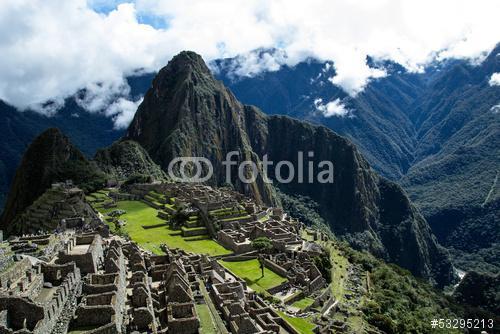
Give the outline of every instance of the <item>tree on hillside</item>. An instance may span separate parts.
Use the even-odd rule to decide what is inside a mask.
[[[182,227],[189,218],[190,214],[185,207],[180,207],[179,209],[175,211],[171,218],[170,223],[173,229],[178,229]]]
[[[254,249],[259,253],[259,258],[261,273],[261,277],[264,277],[264,267],[263,254],[271,250],[273,247],[272,241],[269,238],[265,237],[259,237],[255,239],[253,239],[251,244]]]

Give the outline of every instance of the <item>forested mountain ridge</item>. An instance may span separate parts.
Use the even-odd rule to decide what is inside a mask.
[[[213,165],[214,175],[208,182],[215,185],[230,184],[236,189],[267,205],[277,204],[279,200],[274,191],[274,185],[287,194],[308,196],[319,204],[319,213],[338,236],[347,239],[355,248],[368,250],[378,256],[407,268],[415,274],[432,280],[441,285],[451,282],[454,275],[446,252],[436,241],[426,222],[399,186],[376,174],[355,146],[347,139],[322,126],[314,125],[285,116],[266,115],[257,108],[240,103],[230,90],[215,79],[201,57],[193,52],[182,52],[171,60],[155,77],[128,130],[125,139],[136,141],[141,144],[155,162],[165,170],[175,157],[205,157]],[[294,178],[290,183],[263,183],[262,170],[252,182],[246,184],[238,177],[238,163],[232,170],[231,179],[227,180],[223,162],[229,152],[239,152],[237,162],[254,161],[260,169],[262,156],[267,155],[270,161],[289,161],[298,166],[297,156],[298,152],[314,152],[314,161],[331,161],[334,167],[334,183],[301,182]],[[271,172],[268,177],[276,179]],[[304,164],[307,174],[308,165]]]
[[[441,242],[453,249],[457,260],[463,259],[464,252],[482,254],[459,264],[465,269],[475,269],[498,272],[500,264],[494,254],[498,252],[500,214],[498,210],[500,155],[500,86],[489,84],[492,74],[500,71],[500,46],[496,46],[480,64],[472,64],[464,60],[451,60],[432,64],[422,73],[410,73],[400,66],[390,62],[378,62],[368,59],[371,66],[384,68],[388,75],[372,81],[357,97],[351,97],[327,80],[335,74],[334,64],[310,60],[292,67],[282,66],[278,71],[261,73],[253,77],[236,77],[229,72],[239,59],[224,59],[213,63],[217,76],[227,84],[244,103],[254,104],[268,114],[283,114],[323,124],[353,141],[376,170],[401,184],[428,220]],[[330,102],[342,103],[348,114],[325,117],[323,109],[317,107],[320,98],[323,106]],[[479,267],[470,266],[475,261],[482,263]]]

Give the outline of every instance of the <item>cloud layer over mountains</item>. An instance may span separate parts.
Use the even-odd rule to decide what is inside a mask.
[[[411,71],[417,71],[431,61],[450,57],[467,58],[478,62],[500,39],[500,27],[497,22],[500,4],[497,0],[464,1],[450,0],[443,1],[349,0],[330,1],[252,0],[239,1],[231,0],[205,1],[201,0],[165,1],[139,0],[131,2],[96,0],[5,0],[0,6],[0,98],[20,109],[32,108],[44,113],[54,113],[65,99],[86,87],[86,93],[79,102],[90,112],[103,112],[115,117],[117,127],[128,125],[137,101],[127,101],[128,88],[124,78],[138,70],[149,71],[158,70],[175,54],[184,49],[191,49],[203,55],[206,60],[242,55],[234,75],[254,75],[266,70],[277,70],[281,64],[293,65],[309,57],[334,61],[336,74],[330,81],[352,95],[358,94],[371,79],[387,75],[383,70],[371,68],[366,64],[366,56],[397,61]],[[283,51],[256,56],[253,50],[261,48],[276,48]]]

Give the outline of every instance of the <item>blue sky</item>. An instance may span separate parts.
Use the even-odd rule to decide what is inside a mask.
[[[153,14],[137,12],[137,16],[138,22],[149,25],[157,29],[168,29],[168,20],[166,17],[158,16]],[[136,3],[133,1],[118,1],[96,0],[92,0],[88,2],[90,8],[91,8],[97,12],[107,15],[112,11],[117,9],[118,5],[125,3]]]

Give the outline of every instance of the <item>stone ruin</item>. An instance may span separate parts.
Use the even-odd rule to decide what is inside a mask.
[[[133,242],[105,233],[103,228],[91,228],[76,217],[67,217],[54,233],[41,233],[12,238],[0,248],[0,333],[18,334],[41,333],[63,333],[74,331],[87,334],[133,333],[186,334],[199,333],[201,324],[197,308],[205,304],[219,333],[298,333],[262,297],[247,287],[246,282],[229,273],[215,258],[199,254],[191,254],[162,245],[163,255],[156,255],[146,252]],[[257,237],[268,237],[272,244],[272,251],[260,256],[265,266],[287,279],[285,283],[268,290],[271,295],[294,289],[301,292],[300,296],[315,295],[327,284],[312,259],[325,251],[317,244],[303,240],[299,235],[303,225],[285,214],[281,209],[262,207],[238,193],[197,184],[185,185],[171,184],[133,185],[127,189],[128,193],[113,192],[114,199],[142,200],[158,208],[168,220],[180,207],[192,217],[184,224],[187,229],[201,228],[219,243],[234,252],[225,260],[254,259],[258,257],[250,242]],[[105,226],[101,216],[99,223]]]
[[[73,262],[62,265],[40,263],[33,265],[29,259],[25,258],[17,262],[7,270],[0,275],[0,333],[21,333],[25,334],[34,333],[40,334],[51,333],[72,294],[77,293],[81,278],[80,271]]]
[[[24,234],[32,234],[41,231],[53,231],[58,229],[75,228],[83,228],[86,224],[95,228],[96,219],[96,215],[89,204],[85,200],[85,195],[83,191],[73,185],[71,181],[66,182],[52,184],[52,187],[47,190],[20,215],[12,222],[13,228],[13,232],[19,235]]]

